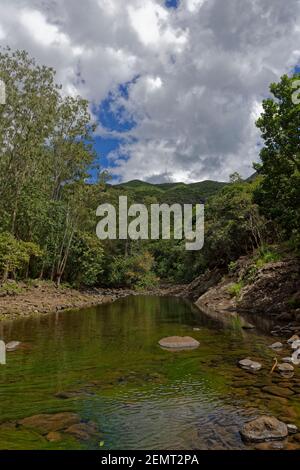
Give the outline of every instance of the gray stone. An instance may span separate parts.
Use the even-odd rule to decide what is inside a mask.
[[[18,341],[13,341],[6,344],[6,351],[9,352],[15,351],[19,347],[21,343]]]
[[[238,364],[242,369],[254,372],[259,371],[262,367],[263,366],[259,363],[251,360],[252,359],[247,358],[246,359],[240,360]]]
[[[287,424],[287,426],[289,434],[296,434],[298,433],[298,429],[296,425],[292,424]]]
[[[279,372],[290,372],[294,371],[294,367],[290,364],[284,363],[283,364],[279,364],[278,367]]]
[[[291,344],[295,341],[298,341],[300,339],[298,335],[293,335],[292,337],[287,340],[288,345],[289,344]]]
[[[283,358],[282,359],[283,363],[292,364],[293,364],[293,358],[291,357],[285,357]]]
[[[275,349],[281,349],[283,348],[283,344],[279,342],[277,342],[273,343],[271,346],[270,344],[270,348]]]
[[[300,363],[300,348],[296,350],[295,350],[293,354],[292,355],[292,363],[295,365],[299,365]]]
[[[278,365],[278,370],[281,375],[286,378],[290,378],[293,377],[294,373],[294,368],[291,364],[285,363],[283,363]]]
[[[168,337],[164,338],[159,341],[159,345],[164,348],[174,350],[192,349],[197,348],[200,344],[198,341],[191,337],[187,336],[183,337],[177,336],[171,336],[173,337]]]
[[[300,348],[300,340],[298,340],[294,341],[291,345],[291,346],[293,350],[298,350],[296,349]]]

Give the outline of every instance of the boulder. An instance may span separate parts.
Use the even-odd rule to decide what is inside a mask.
[[[198,341],[191,337],[187,336],[183,337],[177,336],[170,336],[172,337],[167,337],[160,340],[159,343],[160,346],[167,349],[177,350],[188,349],[192,349],[197,348],[200,344]]]
[[[250,421],[245,424],[240,432],[243,439],[248,442],[255,442],[274,441],[284,440],[288,435],[288,428],[286,424],[278,420],[277,418],[269,416],[262,416]]]
[[[238,363],[241,368],[245,370],[254,372],[259,371],[262,367],[263,366],[259,363],[251,360],[252,359],[247,358],[246,359],[240,360],[239,363]]]

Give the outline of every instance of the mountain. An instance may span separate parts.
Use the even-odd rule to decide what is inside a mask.
[[[176,203],[185,204],[193,204],[205,202],[207,198],[211,196],[228,184],[229,183],[208,180],[200,182],[187,184],[182,182],[176,183],[168,183],[154,184],[138,180],[134,180],[111,186],[117,190],[125,190],[136,202],[142,202],[145,197],[152,197],[157,199],[157,202],[164,202],[170,204]]]

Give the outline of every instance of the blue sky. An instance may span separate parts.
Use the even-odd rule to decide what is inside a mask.
[[[115,93],[110,92],[105,100],[104,99],[96,113],[98,121],[110,136],[96,136],[94,147],[97,154],[97,159],[101,169],[108,169],[114,167],[114,163],[109,159],[109,155],[113,152],[118,151],[125,139],[120,135],[125,134],[136,126],[136,124],[132,119],[124,118],[123,108],[118,108],[117,113],[112,107],[115,103]],[[118,96],[121,96],[124,100],[128,99],[128,87],[138,79],[138,77],[136,77],[129,82],[119,85],[117,91]],[[114,136],[114,133],[118,133],[118,137]],[[117,180],[116,176],[112,181]],[[125,155],[123,159],[127,159]]]
[[[111,111],[111,106],[114,102],[114,96],[111,92],[108,97],[101,102],[99,114],[97,113],[99,121],[104,128],[108,131],[115,131],[119,133],[125,133],[135,127],[136,123],[131,121],[126,120],[121,122],[118,118],[115,113]],[[109,154],[118,150],[124,141],[124,139],[112,136],[110,137],[96,137],[94,147],[98,157],[98,161],[100,164],[101,168],[109,170],[110,168],[114,167],[114,163],[109,158]],[[128,98],[128,86],[139,78],[137,77],[128,83],[120,84],[118,90],[120,94],[123,98]],[[165,6],[171,9],[177,8],[179,6],[180,0],[165,0]],[[117,181],[118,177],[116,176],[112,178],[112,182]],[[124,154],[123,159],[127,158]]]

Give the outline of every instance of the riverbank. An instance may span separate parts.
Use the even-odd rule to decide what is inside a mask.
[[[78,290],[63,284],[58,287],[54,282],[34,280],[29,282],[21,282],[9,281],[4,287],[0,288],[0,322],[4,320],[13,320],[24,317],[35,316],[66,310],[73,310],[90,307],[106,303],[113,302],[118,299],[130,295],[147,294],[159,296],[176,295],[180,295],[184,290],[184,286],[173,286],[167,285],[155,288],[144,292],[123,288],[89,288]]]

